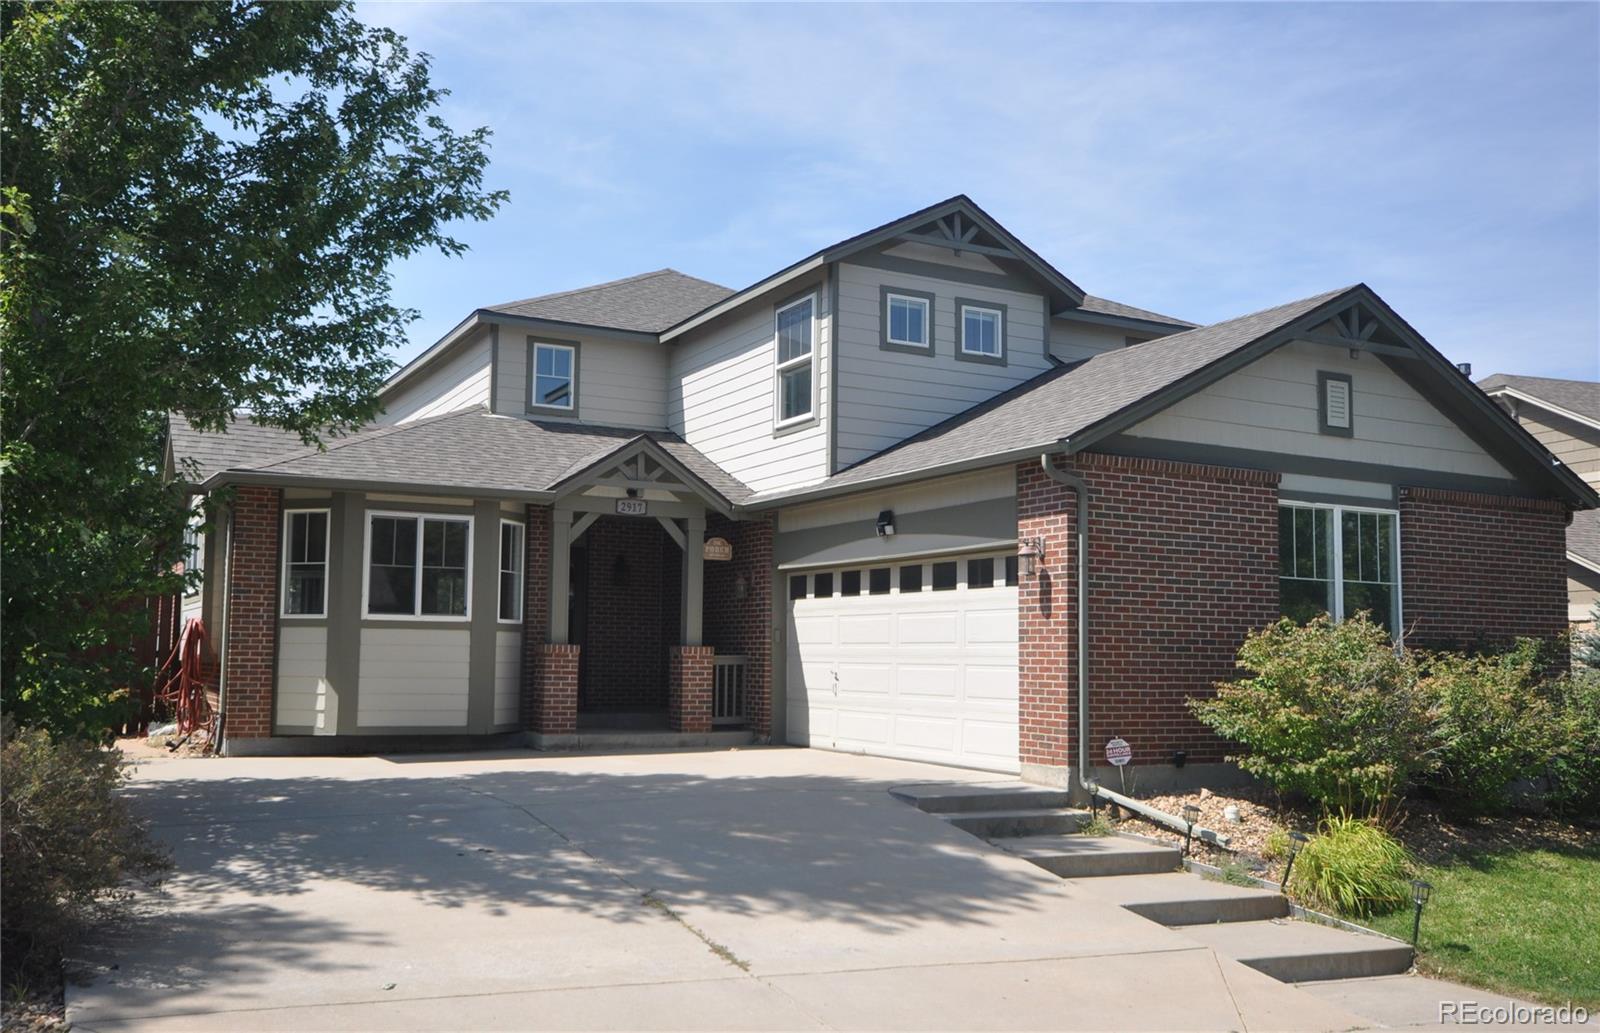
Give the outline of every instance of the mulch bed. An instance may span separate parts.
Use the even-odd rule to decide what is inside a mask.
[[[1169,814],[1180,815],[1186,803],[1200,808],[1199,825],[1229,836],[1228,849],[1219,849],[1196,839],[1190,854],[1196,859],[1213,865],[1243,865],[1260,878],[1281,879],[1281,861],[1265,858],[1267,839],[1276,828],[1288,828],[1315,833],[1317,811],[1285,803],[1272,790],[1252,787],[1215,792],[1203,789],[1188,793],[1141,796],[1139,800]],[[1450,815],[1425,801],[1409,803],[1404,819],[1393,831],[1416,858],[1430,864],[1466,853],[1541,846],[1562,849],[1600,849],[1600,827],[1582,826],[1545,816],[1517,813],[1496,817],[1470,819]],[[1181,845],[1184,836],[1125,811],[1122,830]],[[1224,812],[1231,805],[1238,809],[1238,822],[1229,821]]]
[[[65,1019],[64,996],[62,986],[58,984],[53,990],[46,992],[32,991],[20,997],[7,996],[0,1008],[0,1030],[4,1033],[65,1033],[70,1029]]]

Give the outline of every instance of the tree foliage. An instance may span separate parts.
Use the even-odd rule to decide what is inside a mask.
[[[376,414],[376,391],[391,367],[386,355],[415,313],[392,301],[389,270],[393,260],[427,248],[459,254],[451,223],[489,217],[505,196],[482,187],[488,130],[456,132],[437,113],[445,93],[431,84],[426,56],[410,54],[401,36],[359,23],[348,3],[5,3],[0,4],[0,240],[4,522],[3,694],[7,710],[57,730],[103,728],[116,709],[116,687],[137,676],[120,646],[147,626],[140,600],[170,590],[187,500],[162,482],[164,416],[179,412],[203,429],[222,430],[239,409],[312,441],[356,427]]]

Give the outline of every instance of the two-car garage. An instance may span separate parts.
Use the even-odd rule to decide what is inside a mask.
[[[782,585],[787,597],[785,688],[789,743],[1008,772],[1018,771],[1017,560],[1014,549],[787,571]]]

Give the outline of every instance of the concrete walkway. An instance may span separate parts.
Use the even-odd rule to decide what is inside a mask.
[[[111,932],[81,962],[84,984],[68,987],[68,1016],[78,1030],[693,1029],[1346,1029],[1383,1024],[1332,999],[1272,980],[890,797],[890,786],[967,776],[925,765],[781,748],[598,756],[525,753],[440,757],[148,761],[139,765],[130,793],[173,849],[178,871],[129,927]]]

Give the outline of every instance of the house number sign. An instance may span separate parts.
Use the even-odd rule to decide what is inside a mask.
[[[630,516],[647,516],[647,500],[630,498],[618,498],[616,502],[616,514]]]
[[[704,540],[703,558],[708,561],[727,561],[732,559],[733,552],[731,544],[725,539],[720,537],[711,537]]]

